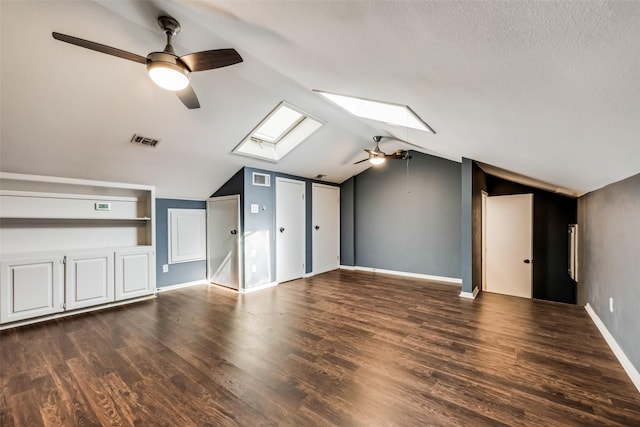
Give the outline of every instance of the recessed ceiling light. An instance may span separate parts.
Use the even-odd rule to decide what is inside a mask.
[[[323,125],[324,123],[299,109],[283,101],[262,120],[243,141],[234,148],[233,153],[244,155],[274,162],[279,160]]]
[[[417,115],[409,106],[378,101],[326,92],[318,90],[313,90],[315,91],[354,115],[364,118],[378,121],[390,124],[419,130],[433,133],[437,133]]]

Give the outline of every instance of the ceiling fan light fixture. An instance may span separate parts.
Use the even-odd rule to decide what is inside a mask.
[[[375,166],[383,164],[386,161],[385,157],[375,156],[371,155],[369,159],[369,162],[373,165]]]
[[[147,69],[149,76],[154,83],[163,88],[172,91],[179,91],[184,89],[189,85],[190,77],[190,72],[185,65],[174,56],[170,54],[162,52],[155,52],[148,55],[147,60]]]

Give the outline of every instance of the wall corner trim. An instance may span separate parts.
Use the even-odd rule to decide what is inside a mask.
[[[344,265],[340,265],[339,268],[344,270],[355,271],[356,269],[356,267],[354,266]]]
[[[276,281],[272,282],[271,282],[261,285],[247,289],[242,289],[238,292],[245,294],[254,292],[273,287],[277,286],[280,283]]]
[[[475,299],[478,293],[479,293],[479,289],[480,288],[476,287],[473,290],[473,292],[469,292],[461,291],[461,292],[458,297],[470,299]]]
[[[590,305],[588,302],[585,307],[585,308],[590,317],[613,352],[637,389],[640,393],[640,373],[633,365],[624,353],[622,349],[615,340],[597,314]]]

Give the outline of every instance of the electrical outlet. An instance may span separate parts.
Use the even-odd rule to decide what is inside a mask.
[[[163,264],[162,269],[163,273],[167,273],[169,271],[169,267],[168,264]]]
[[[254,263],[252,266],[251,264],[251,272],[255,273],[257,271],[257,267]]]
[[[614,313],[613,312],[614,310],[613,307],[613,298],[609,298],[609,308],[610,312]]]

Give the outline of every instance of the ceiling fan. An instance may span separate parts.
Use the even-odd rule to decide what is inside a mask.
[[[167,37],[167,43],[163,51],[149,53],[146,57],[94,42],[55,32],[51,33],[54,39],[146,65],[149,76],[156,84],[165,89],[174,91],[187,108],[192,109],[200,108],[199,100],[189,83],[191,72],[204,71],[219,68],[242,62],[242,58],[235,49],[219,49],[203,51],[189,54],[178,57],[175,53],[171,44],[172,37],[180,31],[180,24],[173,17],[161,16],[157,20],[160,27]]]
[[[406,144],[415,146],[419,148],[423,148],[416,145],[400,139],[390,136],[374,136],[373,139],[375,143],[375,147],[373,150],[367,149],[363,150],[369,154],[368,158],[358,161],[353,164],[358,164],[363,162],[368,161],[373,165],[379,165],[383,163],[388,159],[394,159],[407,160],[411,158],[406,150],[398,150],[391,154],[387,154],[382,151],[379,147],[380,141],[384,138],[390,139],[397,140]]]

